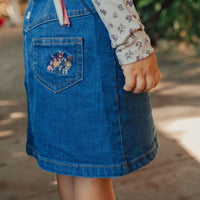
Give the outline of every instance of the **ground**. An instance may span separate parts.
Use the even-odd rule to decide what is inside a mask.
[[[198,55],[191,46],[185,46],[183,43],[178,46],[169,46],[167,42],[160,42],[156,51],[162,78],[158,86],[150,92],[153,110],[152,109],[160,146],[158,154],[154,161],[140,170],[125,176],[112,179],[117,200],[200,200],[200,154],[198,128],[200,123],[200,66],[200,59]],[[27,121],[25,91],[23,83],[24,74],[21,27],[13,28],[4,27],[0,31],[0,132],[0,200],[59,200],[58,196],[54,174],[41,170],[37,165],[35,160],[31,157],[27,156],[25,152],[26,134],[26,119]],[[178,53],[173,49],[176,47],[175,48],[183,53]]]

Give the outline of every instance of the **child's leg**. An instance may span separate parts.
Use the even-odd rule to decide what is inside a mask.
[[[74,178],[73,176],[69,176],[61,175],[56,174],[57,182],[58,193],[59,193],[60,200],[74,200]]]
[[[79,177],[75,177],[74,184],[74,200],[116,200],[115,197],[115,196],[112,183],[112,178],[91,178]]]

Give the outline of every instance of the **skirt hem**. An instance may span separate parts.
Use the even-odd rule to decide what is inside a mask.
[[[36,160],[39,167],[44,170],[52,173],[71,176],[85,177],[98,178],[113,178],[123,176],[140,169],[141,168],[142,168],[148,164],[156,158],[158,151],[158,147],[159,145],[157,139],[156,140],[152,148],[146,153],[145,153],[141,156],[129,162],[122,165],[110,166],[79,166],[68,165],[60,163],[56,163],[52,161],[41,158],[39,154],[38,154],[36,150],[28,145],[26,145],[26,153],[30,156],[34,157]]]

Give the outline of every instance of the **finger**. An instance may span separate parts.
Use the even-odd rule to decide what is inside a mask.
[[[153,75],[149,74],[147,74],[146,79],[147,84],[146,85],[146,89],[149,90],[152,88],[154,88],[152,87],[156,84],[155,77]]]
[[[141,92],[149,92],[151,90],[149,89],[145,89]]]
[[[136,93],[140,93],[141,92],[145,89],[146,85],[146,75],[142,73],[139,73],[136,78],[136,86],[133,90],[132,92]]]
[[[144,92],[148,92],[152,89],[155,84],[155,79],[151,74],[147,74],[146,77],[146,86],[144,90],[142,91]]]
[[[160,81],[161,77],[160,71],[156,71],[155,76],[155,82],[154,89]]]
[[[129,91],[130,91],[134,89],[136,84],[136,80],[134,79],[136,79],[134,75],[134,77],[127,76],[126,78],[125,76],[125,84],[123,88],[124,90]]]

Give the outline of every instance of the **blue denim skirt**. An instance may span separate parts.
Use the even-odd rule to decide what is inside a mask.
[[[42,169],[53,173],[72,176],[104,178],[123,176],[143,167],[152,161],[156,157],[158,149],[158,142],[152,114],[151,102],[149,93],[145,92],[137,94],[123,90],[125,80],[122,69],[118,62],[115,51],[112,47],[108,32],[90,0],[85,0],[85,4],[80,0],[72,0],[66,1],[66,7],[71,24],[69,27],[62,27],[59,23],[54,5],[52,0],[29,0],[23,23],[23,46],[25,73],[24,79],[27,101],[27,134],[26,153],[36,159],[38,166]]]

